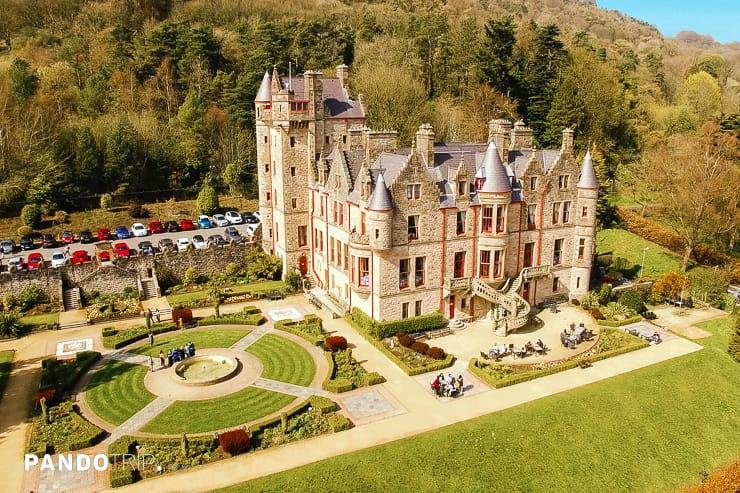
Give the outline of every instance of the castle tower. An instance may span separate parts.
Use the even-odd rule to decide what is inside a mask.
[[[577,206],[575,212],[576,225],[574,238],[576,251],[572,269],[570,292],[572,297],[580,298],[588,292],[594,248],[595,236],[596,214],[599,186],[592,160],[589,150],[587,151],[582,164],[577,193]]]
[[[489,142],[482,164],[484,175],[484,182],[478,191],[481,207],[480,222],[478,226],[480,233],[478,255],[489,255],[491,268],[487,276],[481,277],[493,280],[502,277],[508,241],[508,208],[512,199],[512,190],[511,181],[503,164],[495,142]],[[475,270],[480,264],[480,258],[475,258],[472,271],[477,274]]]
[[[369,242],[371,248],[375,250],[386,250],[392,247],[392,235],[393,203],[390,192],[387,187],[382,172],[378,177],[374,190],[368,201],[366,208],[368,212],[367,219]]]

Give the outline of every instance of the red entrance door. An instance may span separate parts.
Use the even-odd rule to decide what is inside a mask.
[[[308,271],[307,264],[307,257],[304,255],[299,258],[299,270],[302,276],[306,275]]]
[[[529,282],[525,282],[522,287],[522,298],[529,302],[530,288]]]
[[[449,318],[453,320],[455,313],[455,296],[450,294],[449,299]]]

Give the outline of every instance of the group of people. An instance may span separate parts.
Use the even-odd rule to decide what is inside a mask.
[[[516,356],[517,355],[523,357],[536,351],[545,351],[545,346],[542,340],[538,339],[534,344],[530,341],[527,341],[525,345],[518,349],[513,346],[513,343],[509,348],[505,343],[500,346],[495,342],[489,351],[489,358],[497,361],[502,357],[511,352]]]
[[[453,397],[462,395],[464,387],[462,374],[458,376],[456,380],[450,372],[446,378],[443,373],[440,373],[431,384],[431,388],[437,397]]]
[[[178,348],[176,347],[168,351],[166,358],[167,360],[167,366],[172,366],[173,363],[181,361],[187,358],[195,356],[195,348],[194,343],[189,342],[183,347]],[[164,355],[162,351],[160,351],[160,362],[163,367],[164,365]]]

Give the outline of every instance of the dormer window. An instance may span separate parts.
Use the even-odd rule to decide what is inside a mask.
[[[560,175],[558,180],[559,188],[562,189],[567,189],[569,184],[569,175]]]
[[[531,177],[530,180],[530,190],[536,190],[537,182],[537,177]]]
[[[420,198],[420,192],[421,184],[410,184],[406,186],[406,191],[407,199],[410,200],[416,200]]]
[[[457,184],[457,193],[458,197],[464,197],[467,193],[467,181],[459,181]]]

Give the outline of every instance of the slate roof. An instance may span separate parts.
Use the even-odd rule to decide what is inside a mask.
[[[503,193],[512,192],[511,183],[507,171],[504,167],[495,144],[492,141],[488,146],[483,161],[483,167],[485,171],[485,181],[480,191],[486,193]]]
[[[365,118],[365,112],[359,100],[352,100],[346,90],[343,88],[340,80],[335,78],[322,79],[322,83],[324,103],[329,113],[329,118]],[[305,90],[305,79],[301,77],[294,77],[291,79],[283,76],[282,80],[283,86],[293,89],[296,100],[306,99]]]
[[[368,210],[377,211],[389,211],[393,209],[393,204],[390,192],[387,187],[382,172],[378,176],[373,192],[368,201],[367,208]]]
[[[267,70],[264,75],[255,99],[255,102],[267,102],[271,101],[271,76]]]
[[[589,149],[586,154],[583,161],[580,178],[578,184],[578,189],[598,189],[599,186]]]

